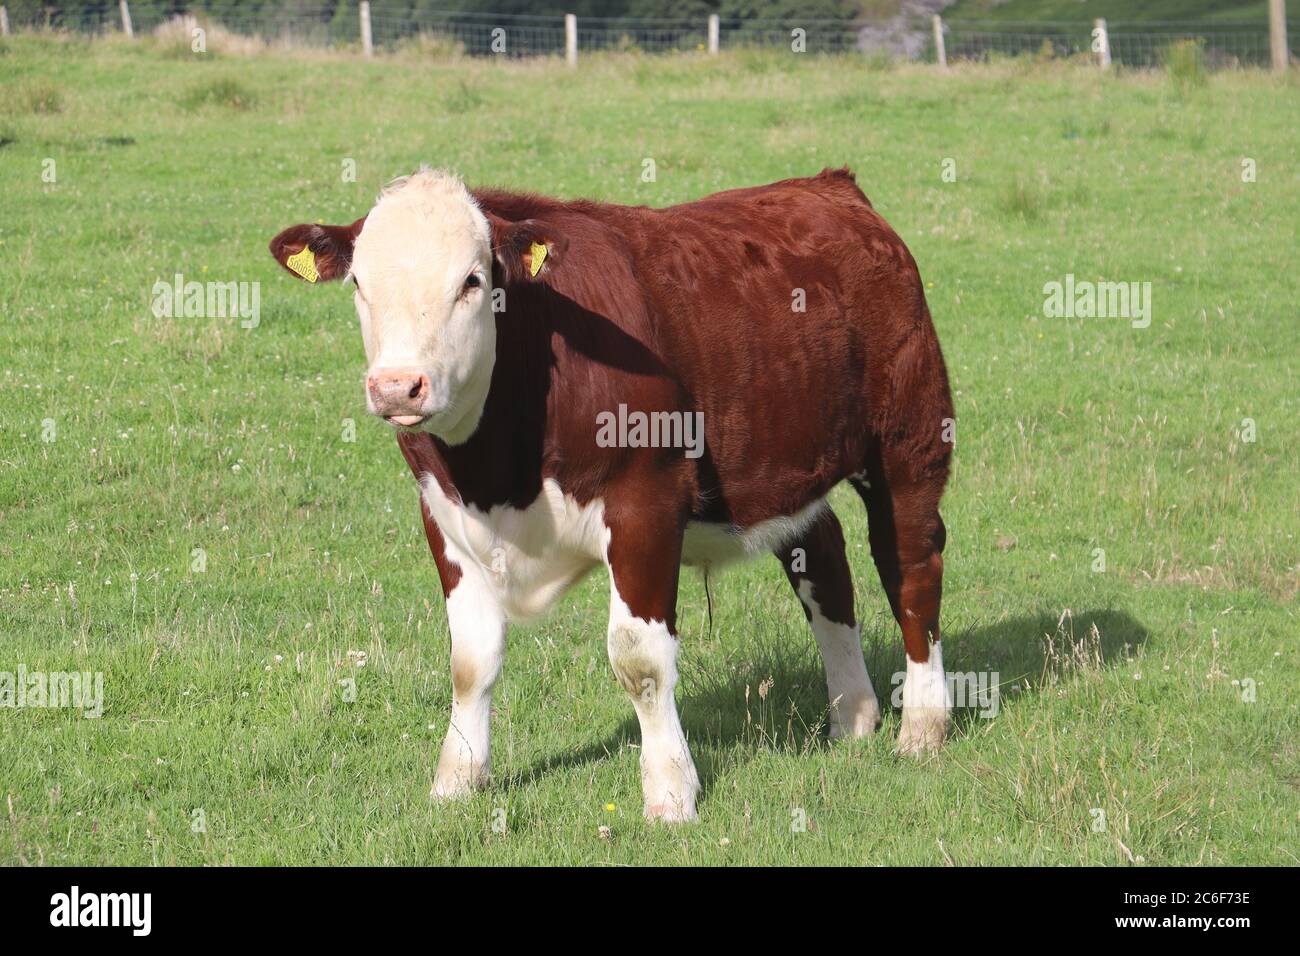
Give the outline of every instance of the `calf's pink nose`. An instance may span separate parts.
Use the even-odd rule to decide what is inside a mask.
[[[415,425],[424,417],[423,407],[430,390],[429,378],[415,369],[380,369],[367,377],[367,387],[372,406],[377,414],[403,425]]]

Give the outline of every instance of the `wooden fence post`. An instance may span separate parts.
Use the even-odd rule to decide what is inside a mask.
[[[575,14],[565,14],[565,39],[566,61],[570,67],[576,67],[577,63],[577,19]]]
[[[1094,49],[1097,54],[1099,67],[1104,70],[1111,66],[1111,56],[1106,19],[1099,18],[1094,21],[1093,37],[1094,41]]]
[[[0,35],[6,36],[10,36],[10,28],[7,10],[6,6],[0,4]]]
[[[932,18],[933,30],[937,62],[939,67],[946,69],[947,65],[947,61],[943,33],[942,21],[940,16],[936,14]]]
[[[1269,9],[1270,43],[1272,67],[1276,71],[1284,71],[1288,68],[1289,54],[1286,25],[1285,4],[1284,0],[1270,0]]]
[[[364,56],[369,56],[373,55],[372,31],[369,0],[361,0],[359,5],[360,33]]]
[[[122,26],[125,36],[132,39],[134,35],[128,0],[119,0],[119,6]]]
[[[719,36],[720,28],[719,15],[715,14],[710,14],[708,18],[708,53],[715,56],[719,51]]]

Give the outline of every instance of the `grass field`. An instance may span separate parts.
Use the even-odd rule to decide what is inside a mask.
[[[182,55],[141,43],[15,38],[0,54],[0,670],[103,672],[103,716],[86,720],[75,709],[0,709],[0,861],[19,864],[520,863],[601,864],[1294,864],[1300,861],[1300,745],[1297,741],[1300,437],[1297,391],[1297,83],[1261,74],[1217,73],[1200,86],[1044,63],[935,71],[781,55],[589,59],[572,74],[557,62],[508,64],[287,53],[277,59]],[[870,742],[828,744],[822,670],[801,612],[774,559],[714,577],[712,627],[699,578],[683,577],[681,711],[704,785],[698,825],[673,829],[642,823],[635,717],[605,658],[607,581],[593,575],[541,624],[514,630],[497,701],[493,787],[463,805],[435,805],[428,794],[450,700],[445,613],[418,519],[416,489],[388,429],[364,415],[361,342],[348,292],[294,282],[266,254],[268,237],[293,222],[346,222],[366,211],[380,184],[426,161],[460,170],[470,182],[657,205],[846,164],[917,256],[953,378],[959,420],[955,471],[943,509],[950,534],[943,622],[948,669],[998,673],[998,716],[961,711],[948,749],[927,764],[894,757],[897,710]],[[904,657],[867,552],[864,516],[854,495],[835,495],[848,538],[871,673],[884,699]],[[1045,318],[1043,285],[1066,276],[1151,283],[1152,320]],[[187,280],[260,282],[260,320],[154,317],[152,286],[180,272]],[[655,159],[657,181],[642,182],[643,159]]]

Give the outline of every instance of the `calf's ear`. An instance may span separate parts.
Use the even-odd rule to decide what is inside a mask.
[[[511,221],[490,217],[494,262],[500,278],[506,282],[525,281],[540,281],[562,262],[568,243],[545,221],[534,219]],[[496,285],[505,284],[499,280]]]
[[[328,281],[342,278],[349,271],[355,241],[366,221],[364,216],[349,225],[300,224],[287,228],[275,236],[269,244],[270,253],[285,269],[307,282]]]

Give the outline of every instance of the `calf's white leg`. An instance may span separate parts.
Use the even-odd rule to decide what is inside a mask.
[[[879,703],[865,665],[858,625],[833,622],[824,615],[812,594],[812,587],[806,580],[799,584],[799,596],[807,611],[810,624],[824,663],[830,708],[828,729],[830,738],[858,738],[872,735],[881,722]]]
[[[942,659],[941,642],[934,641],[929,644],[928,660],[921,662],[913,661],[909,652],[902,695],[902,713],[897,751],[906,754],[924,754],[939,749],[946,735],[952,703]]]
[[[619,596],[615,585],[612,591],[607,644],[610,661],[616,677],[630,696],[638,718],[642,736],[640,761],[646,819],[674,822],[695,820],[699,781],[679,719],[674,693],[678,677],[676,663],[678,640],[663,620],[648,620],[636,617]]]
[[[453,693],[450,724],[443,745],[433,785],[433,795],[443,798],[463,797],[486,784],[490,773],[490,718],[493,687],[499,675],[505,650],[506,617],[499,601],[483,580],[478,569],[470,565],[447,597],[446,604],[452,645],[451,662]]]

